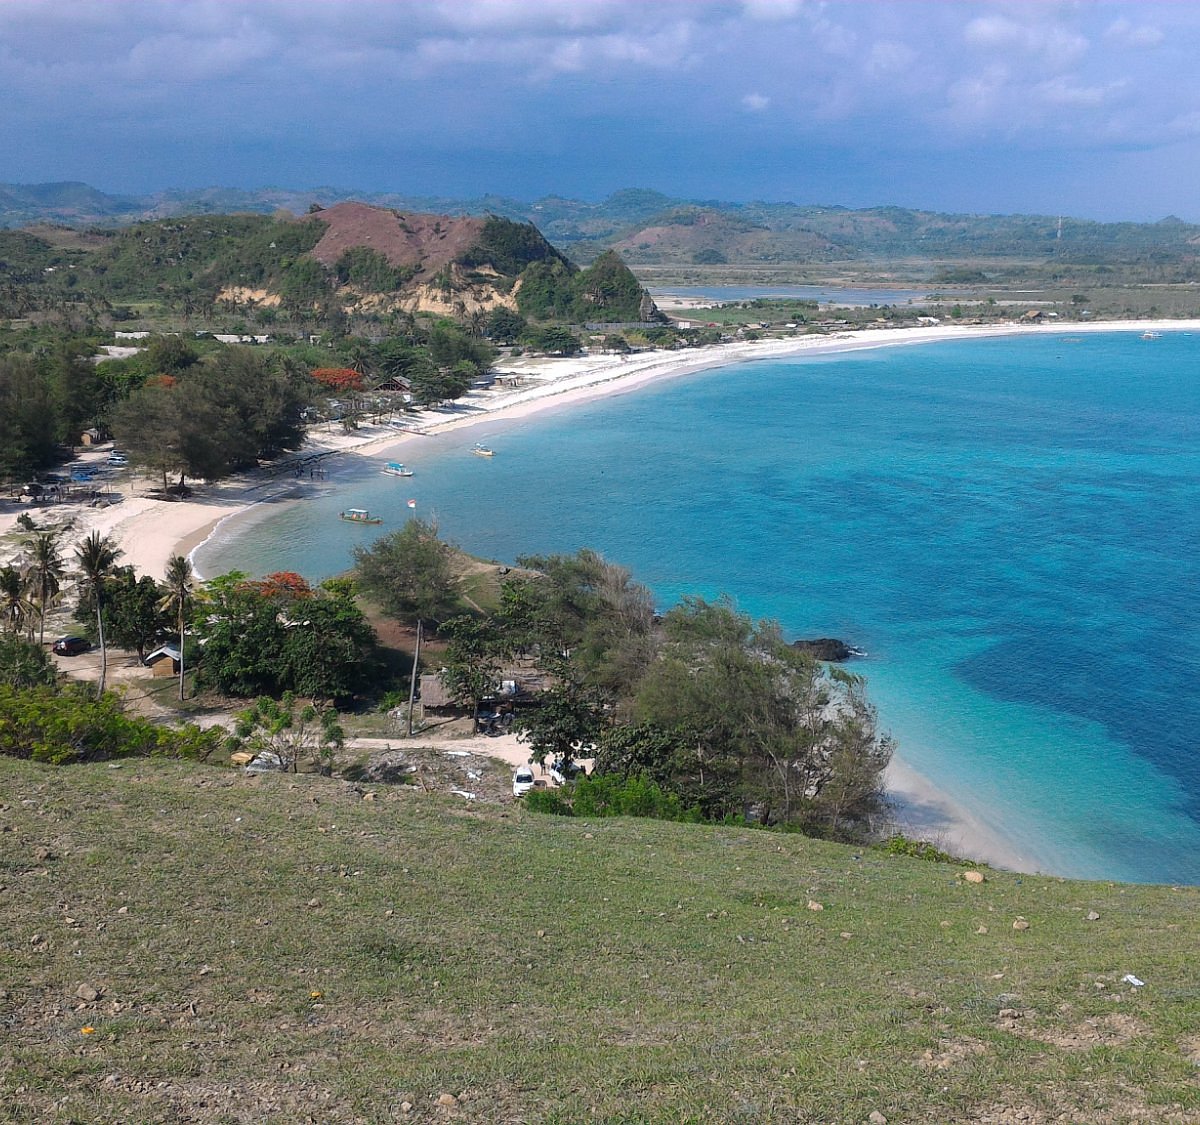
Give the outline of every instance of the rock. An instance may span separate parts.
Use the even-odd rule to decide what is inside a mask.
[[[51,860],[55,858],[54,852],[48,847],[42,846],[35,849],[33,854],[36,860],[41,861]]]
[[[1019,918],[1013,922],[1012,927],[1014,931],[1024,931],[1030,929],[1030,923],[1026,920],[1022,918]]]
[[[887,1125],[887,1117],[877,1110],[873,1110],[869,1115],[867,1120],[872,1125]]]
[[[1093,910],[1088,912],[1086,916],[1086,921],[1096,921],[1100,919],[1100,914]]]
[[[307,906],[310,908],[318,908],[322,905],[318,898],[313,898],[307,901]]]
[[[459,1099],[450,1093],[441,1093],[437,1100],[437,1104],[447,1107],[454,1107],[458,1105]]]
[[[964,881],[975,884],[981,884],[986,881],[983,873],[977,870],[968,870],[963,873],[962,877]]]
[[[985,925],[981,925],[976,929],[975,933],[980,935],[984,935],[988,933],[988,927]]]
[[[806,907],[811,911],[818,912],[823,911],[825,908],[823,904],[814,900],[809,900]]]
[[[116,913],[119,915],[124,915],[128,913],[128,906],[123,906],[118,909]]]
[[[400,1105],[401,1112],[407,1115],[413,1110],[413,1104],[408,1101],[403,1101]]]
[[[93,1002],[99,999],[101,991],[95,987],[87,983],[83,983],[77,989],[75,993],[76,997],[87,1002]]]
[[[808,640],[798,640],[792,643],[792,648],[812,656],[815,660],[830,662],[842,662],[866,655],[863,651],[834,638],[820,638]]]

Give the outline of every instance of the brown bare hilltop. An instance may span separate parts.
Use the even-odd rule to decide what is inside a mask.
[[[429,275],[457,261],[471,248],[479,243],[484,229],[485,219],[399,212],[353,201],[340,203],[307,216],[302,221],[321,221],[327,229],[310,254],[327,267],[333,267],[347,250],[366,246],[384,256],[392,266],[422,268]]]

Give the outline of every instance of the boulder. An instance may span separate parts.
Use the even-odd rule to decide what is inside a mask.
[[[863,651],[847,644],[843,641],[833,638],[819,638],[808,640],[798,640],[792,643],[792,647],[810,655],[815,659],[820,661],[841,663],[857,657],[861,657],[865,655]]]

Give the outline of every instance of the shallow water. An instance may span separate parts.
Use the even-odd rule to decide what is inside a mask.
[[[351,546],[401,525],[409,497],[464,549],[500,559],[591,546],[631,567],[666,605],[685,593],[731,593],[748,613],[777,618],[791,635],[836,635],[871,652],[858,666],[906,761],[1014,840],[1035,865],[1064,875],[1200,883],[1200,721],[1197,545],[1200,541],[1200,337],[1174,332],[1150,343],[1125,333],[993,339],[776,360],[704,372],[652,388],[515,422],[423,439],[403,450],[418,476],[398,481],[348,457],[338,464],[327,495],[255,516],[248,533],[229,525],[197,557],[202,571],[296,569],[316,579],[348,567]],[[379,510],[389,521],[381,529],[342,525],[335,513],[350,504]],[[468,455],[481,437],[498,451],[490,461]]]

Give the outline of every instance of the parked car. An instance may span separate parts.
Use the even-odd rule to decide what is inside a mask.
[[[515,771],[513,779],[513,796],[519,798],[529,792],[535,785],[535,778],[532,768],[528,766],[521,766]]]
[[[74,656],[89,651],[91,647],[90,643],[84,638],[76,636],[61,637],[53,643],[52,649],[55,654],[67,656]]]
[[[562,785],[581,777],[587,777],[586,769],[578,763],[572,760],[564,763],[561,759],[554,759],[548,770],[549,775],[557,784]]]
[[[115,467],[126,467],[129,463],[128,458],[125,454],[114,451],[109,456],[107,460],[107,465]]]

